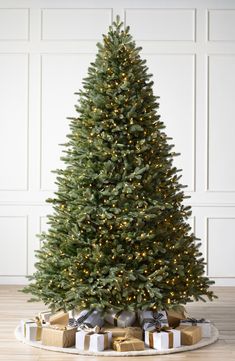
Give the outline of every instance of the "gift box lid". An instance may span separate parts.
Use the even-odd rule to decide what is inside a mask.
[[[55,314],[50,317],[49,322],[52,325],[62,325],[67,326],[69,321],[69,314],[63,311],[61,311]]]

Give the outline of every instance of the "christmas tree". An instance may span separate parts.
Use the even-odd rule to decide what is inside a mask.
[[[191,208],[183,204],[185,196],[180,183],[179,170],[173,165],[173,160],[176,155],[164,130],[164,125],[157,110],[159,105],[152,89],[153,83],[145,62],[139,55],[141,48],[137,47],[129,32],[129,27],[124,27],[118,18],[109,28],[108,35],[103,35],[103,43],[98,43],[98,53],[95,60],[88,69],[88,75],[83,82],[83,88],[79,93],[79,103],[76,107],[78,117],[70,119],[70,131],[62,159],[67,167],[56,171],[58,189],[53,199],[46,200],[53,204],[53,214],[49,216],[49,230],[40,236],[44,244],[37,254],[36,272],[30,277],[31,283],[23,290],[36,296],[31,300],[41,300],[53,309],[94,308],[105,310],[110,308],[131,310],[165,308],[187,303],[193,299],[204,299],[206,295],[211,301],[215,296],[209,288],[212,283],[204,274],[204,260],[187,220],[191,213]]]

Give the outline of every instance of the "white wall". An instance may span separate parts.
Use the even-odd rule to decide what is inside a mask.
[[[176,150],[182,153],[176,164],[183,168],[183,182],[189,186],[187,191],[192,197],[188,202],[194,207],[191,223],[197,235],[202,241],[202,250],[207,261],[207,273],[219,285],[235,285],[235,172],[234,165],[235,143],[235,109],[234,105],[235,83],[235,2],[231,0],[164,0],[102,0],[96,1],[84,0],[31,0],[0,0],[0,218],[0,283],[25,283],[25,275],[32,273],[34,261],[34,250],[40,246],[36,234],[46,227],[46,216],[50,211],[44,200],[52,195],[54,176],[50,171],[60,166],[59,159],[62,149],[57,145],[64,142],[68,129],[66,117],[74,115],[74,106],[77,97],[72,94],[81,87],[81,79],[85,76],[89,62],[93,60],[96,52],[96,43],[117,13],[131,26],[131,31],[138,44],[143,46],[142,56],[147,59],[150,70],[154,75],[156,95],[160,95],[160,113],[167,126],[168,135],[173,136]]]

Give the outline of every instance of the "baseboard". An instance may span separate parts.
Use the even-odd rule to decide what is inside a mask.
[[[230,277],[232,278],[209,278],[215,282],[215,284],[213,285],[218,286],[228,286],[230,287],[235,286],[235,277]]]
[[[28,284],[28,279],[26,277],[22,276],[0,276],[0,285],[24,285]]]

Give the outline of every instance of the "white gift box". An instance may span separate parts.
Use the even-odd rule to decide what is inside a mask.
[[[180,325],[190,326],[194,326],[193,325],[201,327],[202,335],[202,337],[207,337],[207,338],[211,337],[211,321],[209,320],[197,320],[200,322],[193,322],[189,320],[185,319],[187,320],[182,320],[180,323]]]
[[[155,312],[147,310],[145,311],[138,311],[138,315],[140,324],[144,330],[153,330],[156,328],[154,324],[154,322],[155,322],[159,321],[161,327],[165,326],[169,327],[166,311],[162,311],[162,310]]]
[[[27,319],[29,320],[22,320],[20,321],[21,333],[23,337],[26,337],[26,325],[29,324],[35,324],[35,321],[31,319]]]
[[[52,315],[52,312],[48,310],[47,311],[43,311],[38,314],[40,320],[45,323],[49,323],[50,316]]]
[[[101,312],[97,310],[91,310],[93,311],[87,310],[83,310],[78,313],[75,318],[78,322],[78,327],[81,325],[86,325],[91,328],[95,327],[96,326],[102,327],[104,324],[104,320]]]
[[[136,317],[135,312],[127,311],[119,311],[119,312],[112,310],[108,310],[104,317],[105,321],[114,326],[123,328],[128,327],[133,325],[136,319]]]
[[[112,336],[112,332],[99,333],[89,332],[85,332],[81,330],[76,333],[76,342],[75,347],[80,350],[92,351],[96,352],[98,351],[102,351],[111,347]]]
[[[165,350],[171,348],[177,348],[181,346],[181,334],[179,330],[171,329],[172,330],[157,332],[145,331],[145,344],[150,347],[160,351]],[[173,341],[171,345],[170,341],[170,336],[171,338],[173,334]]]
[[[31,341],[40,341],[41,339],[42,327],[37,325],[36,323],[28,323],[30,324],[26,324],[26,337],[25,335],[26,340]]]

